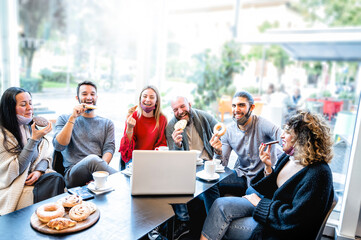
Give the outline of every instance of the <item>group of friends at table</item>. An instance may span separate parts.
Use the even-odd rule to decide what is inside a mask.
[[[174,116],[169,120],[162,114],[160,94],[155,86],[147,86],[140,92],[138,104],[128,110],[123,137],[120,139],[121,169],[131,162],[133,150],[153,150],[161,146],[168,146],[170,150],[186,151],[195,149],[201,151],[201,158],[207,161],[221,158],[223,166],[227,166],[232,151],[236,152],[237,158],[232,174],[199,196],[207,215],[201,231],[193,233],[190,237],[205,239],[311,239],[315,237],[323,220],[331,206],[334,195],[331,170],[328,165],[332,158],[332,141],[330,129],[321,116],[305,111],[297,111],[287,119],[283,130],[264,118],[251,114],[255,107],[253,98],[248,92],[242,91],[235,93],[232,102],[233,121],[228,125],[225,135],[220,138],[213,134],[213,128],[218,122],[213,116],[204,111],[193,108],[185,96],[176,96],[170,101]],[[52,142],[45,137],[53,130],[51,124],[42,129],[38,128],[33,121],[33,110],[31,93],[24,89],[16,87],[9,88],[2,94],[0,106],[0,216],[64,192],[68,188],[85,185],[93,180],[92,173],[96,171],[106,171],[112,174],[119,171],[109,166],[115,150],[114,124],[111,120],[96,115],[95,107],[98,98],[96,85],[88,80],[78,84],[76,91],[76,99],[79,103],[73,109],[71,114],[58,116],[55,126],[55,134]],[[185,225],[196,217],[199,207],[188,209],[186,205],[179,204],[174,209],[178,221]],[[65,171],[64,177],[50,168],[54,150],[62,152]],[[174,129],[174,125],[183,118],[188,121],[185,129]],[[283,144],[265,145],[268,141],[280,140]]]

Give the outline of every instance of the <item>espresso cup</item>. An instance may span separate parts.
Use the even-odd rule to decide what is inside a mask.
[[[206,161],[204,164],[204,169],[206,174],[211,177],[214,175],[216,168],[216,164],[212,161]]]
[[[100,189],[105,187],[109,173],[105,171],[97,171],[92,173],[93,177],[95,186],[96,189]]]
[[[221,160],[219,159],[213,159],[214,164],[215,162],[216,168],[220,168],[222,165],[221,164]]]
[[[155,150],[158,151],[167,151],[170,149],[166,146],[159,146],[161,147],[156,147]]]

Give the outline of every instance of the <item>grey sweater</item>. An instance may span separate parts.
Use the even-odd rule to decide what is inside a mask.
[[[86,118],[82,116],[76,118],[73,129],[71,139],[68,145],[66,146],[59,144],[56,138],[57,135],[62,129],[70,117],[70,115],[61,115],[57,120],[55,128],[56,133],[53,139],[54,150],[61,151],[64,159],[63,164],[66,170],[77,163],[84,158],[91,154],[95,154],[101,157],[108,152],[114,154],[115,147],[114,130],[114,125],[112,121],[108,119],[97,116],[93,118]]]
[[[282,130],[264,118],[252,115],[252,122],[246,126],[245,131],[240,130],[234,121],[227,126],[226,134],[221,138],[222,146],[222,155],[224,156],[217,155],[216,158],[222,159],[222,164],[226,166],[228,165],[230,155],[232,150],[236,153],[238,157],[234,167],[239,177],[246,176],[250,180],[258,171],[264,167],[264,165],[259,157],[259,151],[258,149],[261,143],[266,143],[275,140],[279,140],[282,133]],[[271,148],[271,159],[274,164],[283,152],[280,145],[275,144]]]

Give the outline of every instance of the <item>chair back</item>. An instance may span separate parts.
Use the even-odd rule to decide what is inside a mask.
[[[232,98],[229,96],[222,96],[219,102],[218,110],[221,114],[221,120],[223,123],[224,119],[224,114],[228,112],[228,113],[232,115]]]
[[[262,110],[264,103],[262,102],[254,102],[255,106],[254,111],[253,109],[253,114],[258,115],[256,116],[260,116],[262,112]]]
[[[65,169],[63,165],[63,157],[61,152],[55,150],[53,154],[53,157],[52,168],[57,172],[63,176],[64,176],[65,172]]]
[[[322,238],[324,229],[326,225],[328,219],[330,215],[337,203],[338,199],[337,195],[335,192],[334,195],[333,202],[330,208],[323,221],[318,233],[316,237],[316,240],[321,240]]]

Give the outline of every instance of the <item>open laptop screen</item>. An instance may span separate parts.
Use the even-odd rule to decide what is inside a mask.
[[[133,150],[133,172],[131,178],[131,191],[132,195],[154,195],[190,194],[194,194],[195,190],[196,174],[196,164],[197,156],[196,152],[186,151],[165,151],[143,150]]]

